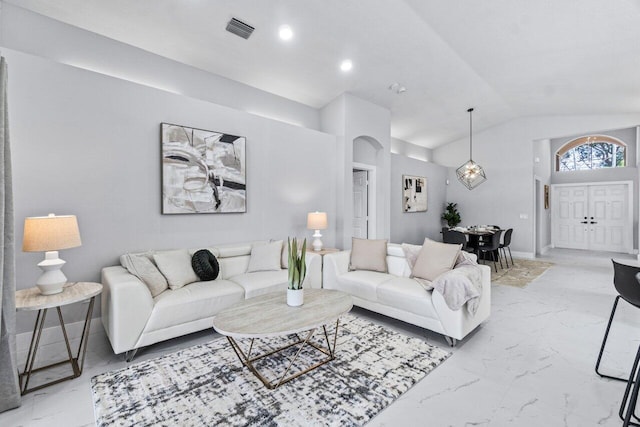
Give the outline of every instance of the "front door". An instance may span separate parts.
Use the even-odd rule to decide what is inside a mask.
[[[557,186],[552,197],[553,202],[554,220],[554,247],[581,249],[588,249],[588,241],[587,237],[588,227],[587,221],[588,199],[588,190],[587,186],[571,186],[563,187]]]
[[[365,239],[368,238],[368,194],[367,171],[355,170],[353,172],[353,237],[361,238]]]
[[[554,233],[553,242],[555,247],[618,252],[630,252],[632,242],[632,225],[629,204],[629,183],[614,183],[616,184],[555,185],[552,198],[553,226]]]
[[[628,203],[628,188],[626,184],[616,184],[614,185],[599,185],[589,186],[589,217],[590,249],[595,250],[622,252],[628,251],[625,244],[627,237],[631,235],[632,231],[626,227],[629,208]]]

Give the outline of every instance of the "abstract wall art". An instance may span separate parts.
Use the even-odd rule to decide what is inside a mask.
[[[245,137],[166,123],[161,123],[162,165],[162,214],[221,213],[246,213],[246,179],[245,156],[246,141]]]
[[[427,211],[427,182],[425,177],[407,175],[403,175],[402,179],[403,195],[402,201],[403,205],[403,212],[423,212]]]

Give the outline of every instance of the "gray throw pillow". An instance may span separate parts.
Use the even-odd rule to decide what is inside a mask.
[[[462,244],[449,244],[437,242],[427,238],[424,242],[421,251],[416,260],[412,270],[412,277],[432,281],[445,272],[452,269],[462,248]]]
[[[199,280],[191,265],[191,257],[186,249],[178,250],[158,252],[153,255],[155,262],[159,269],[166,278],[168,282],[170,289],[174,290]]]
[[[153,298],[168,289],[168,284],[166,279],[149,258],[148,256],[141,254],[136,254],[136,255],[127,253],[121,257],[121,264],[133,275],[139,278],[148,288]]]
[[[283,242],[283,240],[275,241],[276,242],[252,244],[251,253],[247,270],[247,272],[268,271],[281,270],[281,262]]]
[[[352,245],[349,268],[351,270],[367,270],[387,273],[388,270],[386,257],[387,253],[387,240],[378,239],[380,240],[352,238]]]

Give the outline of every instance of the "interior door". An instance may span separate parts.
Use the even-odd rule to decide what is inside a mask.
[[[353,236],[359,238],[368,238],[368,194],[367,171],[355,170],[353,172]]]
[[[554,188],[553,202],[554,234],[554,247],[580,249],[588,249],[588,186],[571,186],[561,187],[559,186]]]

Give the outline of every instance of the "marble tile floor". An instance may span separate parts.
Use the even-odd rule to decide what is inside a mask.
[[[498,285],[492,287],[492,314],[489,320],[452,350],[454,355],[370,422],[368,426],[621,426],[617,413],[625,383],[600,378],[594,371],[594,364],[615,295],[612,280],[611,254],[553,250],[541,258],[557,263],[524,289]],[[93,375],[127,366],[122,357],[113,355],[106,337],[96,321],[97,334],[92,334],[84,372],[81,377],[26,395],[20,408],[0,414],[0,426],[92,426],[94,421],[89,381]],[[603,362],[603,368],[617,375],[627,375],[640,340],[640,310],[620,302]],[[138,355],[134,363],[207,341],[216,336],[204,331],[150,347]],[[448,348],[440,335],[360,309],[353,309],[356,314],[410,335],[424,338],[433,345]],[[61,353],[52,345],[43,349],[42,356]],[[636,256],[615,254],[616,259],[634,263]],[[21,365],[26,355],[19,355]]]

